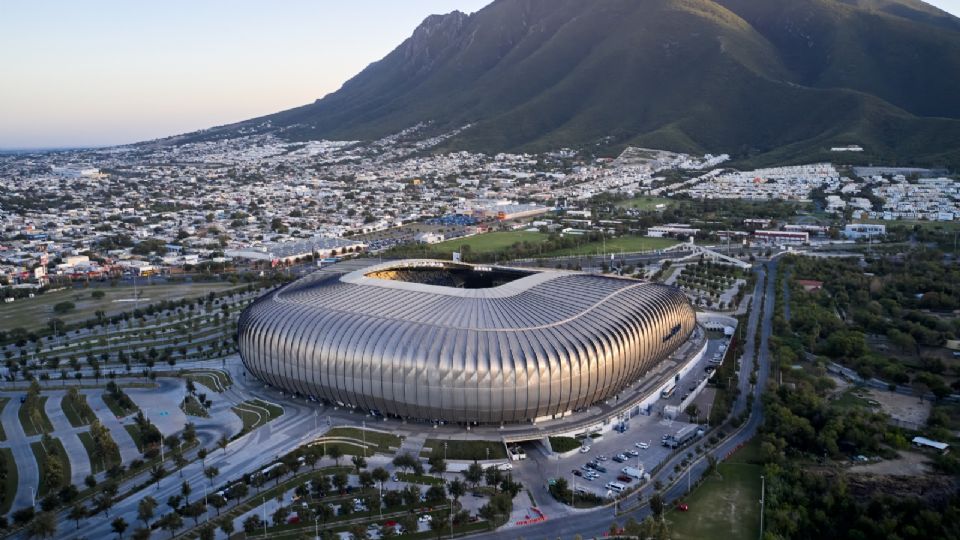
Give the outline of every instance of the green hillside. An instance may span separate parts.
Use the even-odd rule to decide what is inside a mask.
[[[372,139],[424,122],[436,133],[472,124],[442,148],[489,151],[531,150],[588,145],[611,153],[628,144],[692,152],[726,152],[759,162],[816,158],[833,145],[859,143],[868,149],[863,159],[900,163],[960,165],[960,20],[915,0],[591,0],[498,0],[470,16],[458,12],[428,18],[392,52],[345,83],[341,89],[309,105],[193,136],[228,137],[239,132],[275,131],[289,138]]]

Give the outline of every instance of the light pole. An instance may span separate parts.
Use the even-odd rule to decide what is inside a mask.
[[[760,523],[760,539],[764,538],[763,537],[763,519],[764,515],[765,495],[765,479],[763,475],[761,475],[762,488],[761,493],[761,498],[760,502],[761,506]]]

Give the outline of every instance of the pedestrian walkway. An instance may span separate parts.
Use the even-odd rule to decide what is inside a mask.
[[[18,399],[11,399],[4,408],[0,416],[18,472],[18,482],[16,495],[11,506],[12,511],[29,506],[34,506],[36,492],[39,486],[39,469],[27,438],[19,419],[18,414],[21,405]]]
[[[116,418],[111,410],[107,407],[99,393],[86,393],[88,403],[101,422],[110,432],[113,439],[119,447],[122,462],[127,463],[140,457],[140,453],[134,441],[121,422]]]
[[[46,393],[48,397],[45,404],[45,411],[53,426],[53,434],[59,438],[70,461],[71,477],[70,482],[77,485],[82,485],[84,480],[91,472],[91,467],[89,457],[76,432],[77,428],[71,426],[62,408],[62,401],[64,397],[64,392]]]

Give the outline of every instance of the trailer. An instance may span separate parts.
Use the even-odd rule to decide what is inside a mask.
[[[700,432],[700,426],[692,424],[679,429],[674,435],[669,436],[663,441],[663,445],[670,448],[676,448],[685,444],[697,436]]]
[[[621,469],[621,472],[626,475],[639,480],[643,478],[644,473],[643,469],[628,466]]]

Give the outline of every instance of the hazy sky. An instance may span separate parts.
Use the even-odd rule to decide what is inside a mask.
[[[175,134],[242,120],[305,104],[337,89],[343,82],[394,48],[429,14],[459,10],[473,13],[491,0],[286,0],[275,2],[239,0],[58,0],[0,0],[0,148],[16,148],[120,144]],[[937,0],[931,3],[960,16],[960,0]]]

